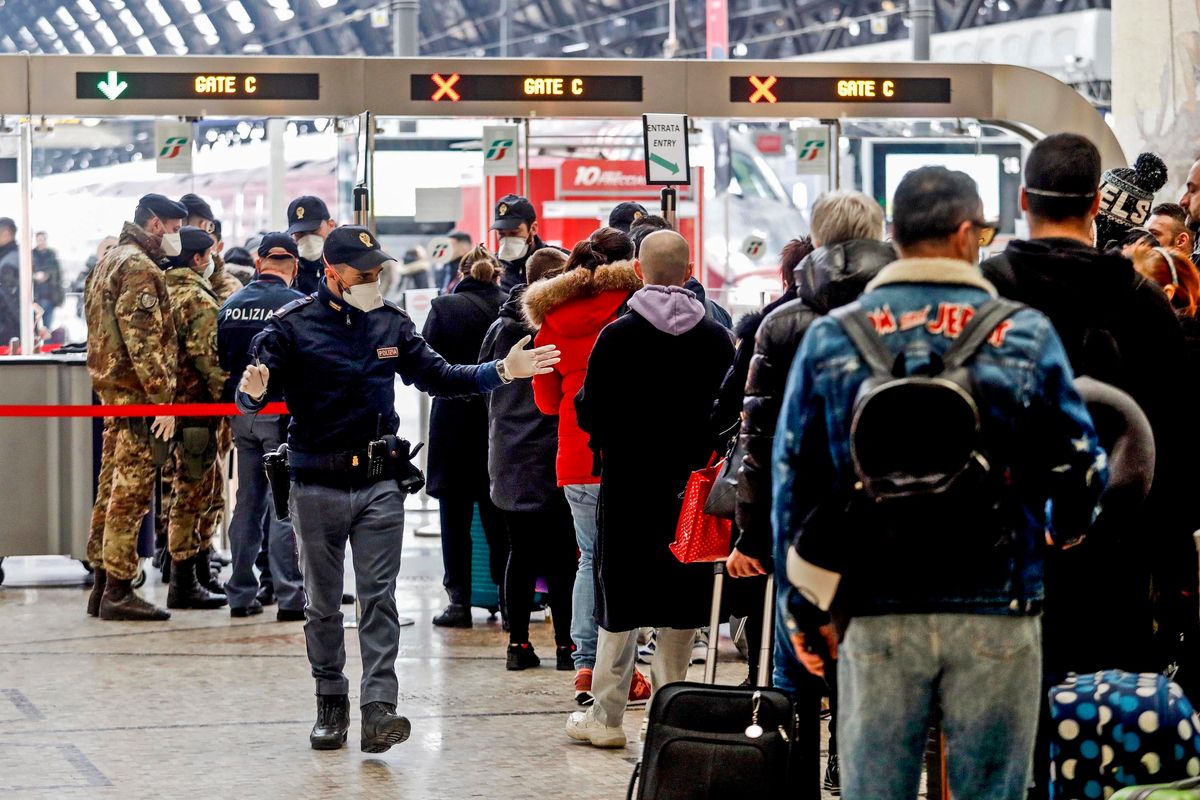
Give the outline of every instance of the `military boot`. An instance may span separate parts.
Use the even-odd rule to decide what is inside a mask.
[[[214,595],[197,581],[194,557],[173,562],[167,601],[168,609],[213,609],[223,607],[227,601],[224,596]]]
[[[361,751],[369,753],[383,753],[393,746],[407,740],[411,732],[411,726],[408,719],[395,713],[395,705],[379,702],[371,702],[362,707],[361,736]]]
[[[94,568],[93,573],[94,583],[87,604],[87,614],[92,617],[98,617],[100,613],[100,607],[107,580],[106,571],[102,568]]]
[[[165,621],[170,619],[170,612],[153,605],[136,594],[133,589],[130,581],[108,576],[99,609],[99,618],[105,620],[144,621]]]
[[[316,750],[339,750],[346,741],[350,722],[348,695],[317,695],[317,719],[310,734],[310,746]]]
[[[201,586],[206,589],[209,593],[223,597],[226,593],[222,584],[213,573],[212,564],[208,551],[197,553],[193,560],[196,579]]]

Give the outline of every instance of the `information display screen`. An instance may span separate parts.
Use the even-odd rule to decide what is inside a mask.
[[[450,102],[508,101],[571,102],[641,102],[643,97],[643,80],[641,76],[555,75],[505,75],[461,74],[452,72],[411,76],[411,99],[415,101]]]
[[[320,76],[316,73],[234,73],[200,72],[177,73],[123,72],[113,70],[105,72],[76,72],[76,99],[123,100],[225,99],[230,100],[320,100]]]
[[[951,80],[946,78],[812,77],[782,77],[767,75],[763,76],[736,76],[730,78],[730,101],[737,103],[770,104],[779,103],[889,103],[951,103]]]

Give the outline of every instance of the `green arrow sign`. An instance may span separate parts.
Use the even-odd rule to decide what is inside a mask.
[[[99,82],[96,87],[110,100],[114,100],[121,96],[128,87],[128,82],[119,79],[117,71],[113,70],[108,70],[106,79]]]
[[[680,170],[679,166],[676,164],[667,160],[658,154],[650,154],[650,161],[668,170],[673,174],[678,174]]]

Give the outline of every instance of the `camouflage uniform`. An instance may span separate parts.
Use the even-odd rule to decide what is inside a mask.
[[[164,277],[156,262],[161,257],[157,240],[136,224],[126,222],[117,245],[92,269],[85,291],[85,312],[88,329],[88,367],[96,394],[105,405],[164,404],[172,402],[176,386],[177,344]],[[89,562],[119,580],[134,580],[138,571],[137,538],[143,518],[149,510],[155,470],[153,439],[147,418],[106,418],[104,430],[101,469],[87,550]]]
[[[217,350],[217,321],[219,306],[216,296],[203,277],[189,267],[176,267],[166,272],[171,312],[178,336],[179,362],[175,399],[177,403],[219,403],[227,375],[219,366]],[[217,452],[216,429],[221,418],[184,417],[179,420],[174,447],[175,465],[172,498],[168,528],[168,544],[172,560],[179,561],[193,557],[203,544],[198,532],[201,515],[208,510],[212,474]]]

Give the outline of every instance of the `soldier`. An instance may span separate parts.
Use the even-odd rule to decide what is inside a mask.
[[[217,453],[217,428],[221,418],[207,417],[185,417],[178,423],[174,447],[175,469],[168,529],[168,545],[172,563],[167,608],[218,608],[227,604],[224,595],[207,591],[203,577],[212,578],[207,544],[198,531],[201,516],[212,502],[212,484]],[[211,251],[215,241],[201,228],[186,226],[181,229],[182,254],[168,260],[166,274],[171,313],[175,325],[179,352],[175,402],[181,404],[219,402],[227,375],[219,366],[217,350],[217,317],[220,305],[208,281],[214,270]]]
[[[104,405],[167,404],[174,398],[177,360],[176,332],[170,313],[165,280],[157,261],[181,253],[179,229],[188,212],[183,206],[155,193],[140,199],[132,222],[125,223],[117,247],[110,250],[91,272],[85,290],[85,308],[88,327],[88,366],[96,393]],[[167,620],[170,613],[140,598],[130,586],[138,571],[137,538],[143,517],[148,513],[156,466],[161,464],[175,425],[174,417],[113,417],[105,420],[101,467],[87,551],[96,579],[88,603],[88,614],[108,620]]]

